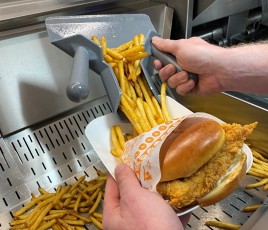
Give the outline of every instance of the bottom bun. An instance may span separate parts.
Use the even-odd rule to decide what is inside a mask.
[[[245,176],[247,167],[246,162],[246,156],[241,150],[240,152],[236,157],[235,163],[231,166],[225,176],[219,181],[214,189],[208,194],[201,198],[197,199],[198,204],[203,207],[211,205],[216,203],[222,200],[233,192],[239,185],[242,180]]]

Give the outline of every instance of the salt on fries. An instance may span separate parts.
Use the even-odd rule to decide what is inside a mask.
[[[39,188],[40,195],[36,197],[32,193],[32,198],[30,202],[13,214],[13,219],[10,223],[10,230],[24,229],[34,230],[36,229],[41,230],[50,229],[57,230],[69,229],[67,230],[78,229],[86,229],[85,224],[91,223],[95,225],[100,229],[102,229],[102,214],[96,211],[100,205],[100,202],[103,197],[104,191],[104,185],[107,179],[106,174],[97,169],[98,177],[92,180],[88,181],[85,180],[85,176],[80,177],[75,184],[71,185],[61,186],[61,185],[57,187],[56,192],[49,192],[42,188]]]
[[[141,59],[149,55],[145,50],[143,45],[144,39],[144,34],[140,34],[133,37],[133,39],[115,48],[110,48],[107,46],[106,39],[103,35],[99,40],[96,36],[92,36],[92,40],[102,47],[104,59],[112,68],[117,79],[122,93],[121,99],[119,107],[120,109],[125,115],[133,126],[133,135],[134,137],[140,134],[148,131],[152,128],[167,121],[171,120],[166,104],[166,83],[163,83],[161,87],[161,107],[157,100],[153,95],[149,86],[142,72],[140,64]],[[111,136],[113,147],[110,152],[116,157],[121,158],[123,151],[125,142],[133,137],[128,134],[124,134],[119,126],[111,127]]]

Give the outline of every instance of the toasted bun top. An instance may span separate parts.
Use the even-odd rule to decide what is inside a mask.
[[[180,178],[189,177],[201,167],[208,162],[223,145],[225,137],[225,133],[221,125],[212,119],[199,117],[188,117],[180,123],[166,139],[162,145],[160,151],[160,159],[161,181],[168,181]]]

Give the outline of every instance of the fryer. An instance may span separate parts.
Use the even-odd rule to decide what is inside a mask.
[[[85,129],[89,122],[101,116],[114,112],[114,108],[100,75],[89,68],[84,74],[88,74],[88,94],[83,102],[71,102],[66,93],[74,58],[52,44],[46,29],[45,20],[49,18],[79,16],[123,14],[144,14],[148,15],[157,34],[166,38],[171,37],[175,39],[194,36],[199,36],[212,43],[225,46],[250,41],[267,40],[267,1],[243,0],[228,1],[222,0],[195,1],[191,0],[173,1],[166,0],[154,1],[141,1],[113,0],[95,1],[87,0],[77,1],[73,0],[61,1],[52,0],[38,1],[13,0],[0,2],[0,50],[1,54],[0,79],[0,230],[10,229],[8,224],[12,217],[12,213],[30,199],[31,193],[38,194],[39,186],[52,191],[59,184],[74,183],[80,176],[86,175],[88,179],[96,177],[96,169],[106,170],[85,135]],[[243,124],[258,121],[259,125],[248,141],[258,149],[267,152],[268,148],[268,104],[267,95],[243,94],[236,92],[225,92],[218,95],[197,97],[192,95],[181,97],[168,90],[168,95],[172,97],[192,111],[200,111],[210,113],[227,122],[238,122]],[[264,202],[268,194],[260,188],[254,189],[244,189],[245,184],[258,181],[255,177],[247,176],[237,190],[226,199],[212,206],[194,210],[186,229],[210,229],[203,224],[208,220],[220,220],[251,227],[252,222],[246,225],[250,219],[252,213],[244,213],[240,210],[248,205]],[[159,93],[161,82],[156,72],[152,69],[148,69],[148,73],[152,79],[154,90]],[[263,208],[253,216],[257,224],[264,223],[256,220]],[[96,229],[90,225],[86,229]]]

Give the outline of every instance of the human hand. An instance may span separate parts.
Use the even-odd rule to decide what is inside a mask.
[[[186,215],[179,219],[172,208],[158,195],[143,188],[141,186],[133,170],[125,164],[121,164],[115,168],[115,174],[116,182],[109,174],[106,185],[104,201],[103,224],[103,228],[111,230],[115,229],[118,230],[129,229],[127,230],[136,229],[150,230],[165,229],[177,229],[175,230],[183,229],[183,225],[185,226],[189,220],[190,214]]]
[[[159,60],[154,61],[155,68],[159,70],[159,76],[165,81],[166,81],[171,88],[175,88],[178,94],[183,95],[190,93],[206,95],[223,91],[223,88],[221,80],[224,76],[222,76],[220,67],[218,64],[222,60],[217,60],[217,57],[221,57],[224,50],[223,48],[212,45],[206,42],[202,38],[193,37],[189,39],[171,40],[158,37],[152,37],[152,44],[161,51],[173,54],[176,58],[178,64],[184,71],[176,73],[175,67],[171,64],[163,67]],[[192,80],[188,78],[188,72],[190,72],[198,74],[199,80],[198,85]]]

